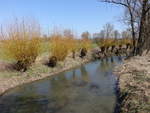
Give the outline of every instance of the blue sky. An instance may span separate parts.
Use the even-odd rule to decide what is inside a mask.
[[[51,30],[54,26],[58,26],[64,28],[68,28],[72,29],[78,33],[80,34],[82,32],[87,30],[92,33],[100,31],[105,23],[109,22],[115,25],[115,28],[121,31],[122,30],[124,29],[123,25],[119,20],[122,14],[123,10],[121,7],[119,7],[102,3],[98,2],[98,0],[0,0],[0,24],[6,23],[10,21],[11,19],[16,18],[33,18],[37,20],[41,25],[41,28],[42,26],[44,32],[47,33],[49,29]]]

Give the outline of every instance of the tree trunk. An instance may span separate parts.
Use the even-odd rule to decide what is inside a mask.
[[[131,19],[131,23],[132,33],[133,45],[133,52],[132,50],[133,57],[135,55],[136,47],[136,39],[135,32],[134,21],[132,13],[130,12]]]
[[[145,30],[146,22],[146,8],[148,1],[149,0],[144,0],[142,6],[142,11],[140,23],[139,36],[136,50],[136,55],[142,55],[145,45],[146,38],[147,38],[145,34],[146,34]]]

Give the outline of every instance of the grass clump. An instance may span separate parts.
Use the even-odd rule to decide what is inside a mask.
[[[19,70],[19,71],[23,69],[25,71],[35,60],[38,55],[39,55],[40,51],[40,26],[39,28],[38,24],[32,23],[25,23],[24,21],[20,22],[17,21],[15,24],[9,26],[5,31],[5,32],[3,31],[1,35],[3,37],[2,50],[5,58],[14,60],[15,61],[16,61],[15,69]]]

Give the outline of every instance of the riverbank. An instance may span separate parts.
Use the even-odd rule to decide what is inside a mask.
[[[28,83],[45,78],[49,76],[51,76],[67,70],[74,68],[83,64],[87,63],[92,60],[92,56],[90,50],[84,58],[77,57],[80,55],[78,55],[74,60],[70,54],[63,62],[58,62],[57,66],[53,68],[51,68],[44,64],[47,62],[48,58],[48,56],[44,55],[39,57],[33,65],[25,72],[19,72],[5,69],[4,63],[0,63],[4,66],[3,70],[0,71],[0,95],[1,95],[6,92],[6,91],[19,85],[25,84]],[[6,67],[10,67],[8,66],[6,65]]]
[[[124,63],[120,66],[116,67],[115,72],[115,73],[118,77],[119,83],[119,98],[118,96],[120,111],[118,112],[123,113],[149,113],[150,109],[150,54],[143,56],[136,56],[124,61]]]

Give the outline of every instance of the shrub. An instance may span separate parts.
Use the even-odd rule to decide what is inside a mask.
[[[83,58],[86,56],[87,52],[86,48],[82,48],[81,50],[80,57]]]
[[[58,61],[63,61],[66,57],[68,53],[68,49],[69,51],[68,47],[68,43],[66,38],[61,35],[57,34],[53,35],[52,35],[50,43],[51,45],[51,51],[50,51],[52,56],[55,56],[56,57]]]
[[[84,48],[87,50],[92,48],[92,41],[91,40],[87,38],[84,38],[80,40],[79,45],[79,46],[81,49]]]
[[[106,49],[106,47],[105,46],[101,46],[100,48],[102,53],[104,53]]]
[[[39,26],[35,25],[37,24],[30,23],[32,24],[26,23],[25,24],[23,20],[22,22],[18,22],[13,25],[10,25],[9,28],[8,27],[4,33],[3,31],[3,38],[4,40],[2,45],[3,49],[3,52],[5,56],[5,58],[8,58],[16,61],[17,62],[16,69],[18,70],[22,70],[20,69],[26,70],[28,66],[30,66],[35,60],[38,55],[39,55],[40,51],[40,41],[39,39],[40,35],[40,31]]]
[[[69,52],[72,52],[72,58],[75,58],[75,54],[78,49],[79,49],[78,42],[74,37],[67,37],[68,47]]]
[[[116,41],[112,38],[102,38],[98,41],[101,41],[99,43],[99,47],[103,47],[103,46],[107,48],[108,47],[112,46],[115,42]]]
[[[112,45],[111,48],[111,52],[114,52],[115,46],[116,48],[116,45]]]
[[[57,58],[55,56],[51,56],[53,57],[50,57],[48,64],[48,66],[53,67],[55,67],[57,63]]]
[[[128,44],[132,44],[132,39],[128,38],[124,38],[123,37],[122,42],[124,45]]]

